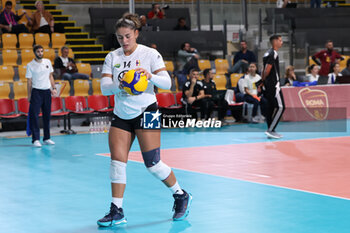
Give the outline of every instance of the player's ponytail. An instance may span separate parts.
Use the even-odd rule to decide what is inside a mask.
[[[123,17],[118,20],[115,26],[116,30],[122,27],[126,27],[129,28],[133,30],[139,30],[137,29],[141,28],[141,24],[139,18],[140,17],[136,14],[127,13],[123,15]]]

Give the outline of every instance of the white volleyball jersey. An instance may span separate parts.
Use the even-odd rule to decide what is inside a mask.
[[[124,90],[119,87],[121,79],[126,72],[132,69],[141,68],[146,69],[150,73],[165,67],[163,59],[159,52],[156,50],[143,45],[138,44],[136,50],[131,55],[127,56],[124,53],[122,48],[119,48],[111,52],[106,56],[102,71],[102,73],[113,75],[113,80],[116,90],[115,99],[114,114],[123,119],[131,119],[136,117],[143,113],[146,108],[151,104],[157,101],[155,96],[153,83],[149,82],[146,90],[141,95],[130,95]]]

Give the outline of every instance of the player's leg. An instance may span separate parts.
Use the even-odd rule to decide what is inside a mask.
[[[272,122],[270,128],[272,132],[275,132],[275,130],[282,116],[285,109],[285,105],[283,96],[282,91],[279,91],[276,95],[275,100],[276,98],[276,109],[277,109],[274,113]],[[280,135],[281,137],[283,136],[281,135]]]
[[[128,153],[136,135],[130,130],[125,122],[119,118],[119,119],[112,121],[112,126],[109,132],[109,144],[111,155],[110,175],[112,192],[112,201],[110,209],[110,212],[101,219],[97,221],[98,225],[103,226],[109,226],[121,224],[126,223],[126,219],[124,215],[122,207],[123,201],[123,197],[125,189],[126,183],[126,168],[128,157]],[[113,117],[116,119],[116,116]]]
[[[266,132],[267,136],[271,138],[278,139],[282,137],[283,136],[275,132],[275,129],[281,118],[284,111],[284,101],[281,91],[277,92],[275,92],[273,100],[271,97],[269,101],[270,106],[272,106],[270,110],[271,117],[271,121],[267,131]],[[272,112],[271,110],[272,108]]]
[[[252,122],[254,123],[258,123],[259,121],[256,116],[257,116],[258,107],[259,105],[259,101],[250,95],[247,94],[246,96],[245,94],[244,101],[248,103],[253,104],[253,108],[252,117],[253,117]]]
[[[40,94],[40,90],[34,89],[32,89],[31,97],[30,101],[29,114],[30,129],[32,133],[32,143],[34,143],[34,146],[40,147],[41,146],[40,139],[39,117],[40,109],[43,101]]]
[[[192,196],[181,188],[176,179],[175,175],[169,166],[162,162],[160,158],[160,130],[147,130],[139,129],[135,130],[142,153],[145,165],[150,173],[163,182],[171,191],[175,200],[173,209],[175,212],[173,216],[173,220],[183,220],[187,216],[189,212],[189,208],[191,204]]]
[[[43,140],[44,144],[48,145],[52,145],[56,144],[50,139],[50,126],[51,108],[51,91],[49,90],[45,90],[47,91],[43,91],[43,96],[44,96],[43,100],[42,109],[43,129],[44,135]]]

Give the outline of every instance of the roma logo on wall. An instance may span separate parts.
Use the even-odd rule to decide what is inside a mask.
[[[309,88],[303,88],[298,92],[299,98],[306,112],[313,118],[317,120],[324,120],[327,118],[329,110],[329,106],[327,93],[321,90],[314,89],[312,90]]]

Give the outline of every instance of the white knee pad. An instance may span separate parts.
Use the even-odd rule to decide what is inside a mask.
[[[115,183],[126,184],[126,163],[115,160],[111,160],[110,171],[110,178],[112,183]]]
[[[166,179],[170,175],[171,171],[171,168],[165,164],[160,160],[158,163],[151,167],[149,167],[147,168],[151,174],[155,175],[154,176],[162,181]]]

